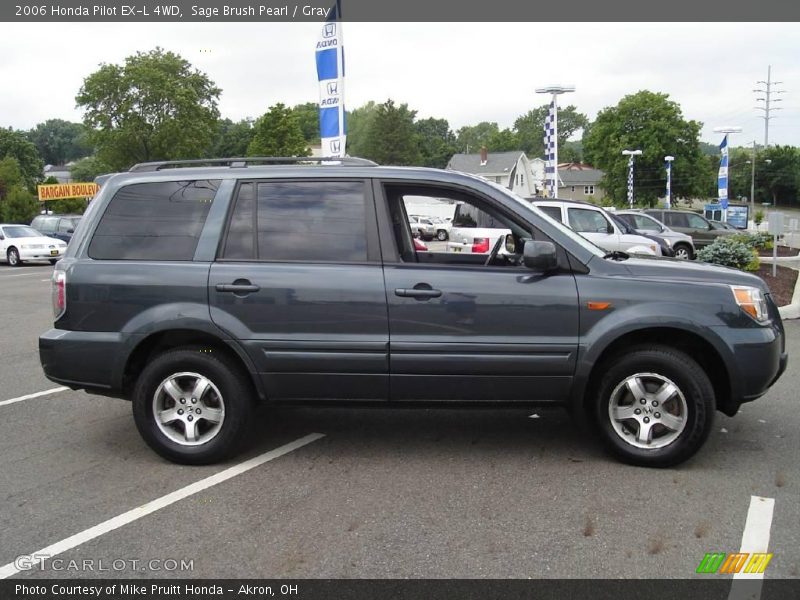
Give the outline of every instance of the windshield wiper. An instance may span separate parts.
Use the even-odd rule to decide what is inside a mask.
[[[620,251],[613,251],[608,253],[603,256],[604,259],[610,259],[618,261],[626,260],[630,258],[630,255],[624,252]]]

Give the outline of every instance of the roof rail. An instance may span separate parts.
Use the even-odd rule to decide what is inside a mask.
[[[379,166],[374,162],[367,159],[352,157],[238,157],[234,158],[177,160],[139,163],[130,168],[128,172],[137,172],[158,171],[163,169],[190,166],[227,166],[233,168],[244,168],[251,164],[271,164],[275,165],[294,164],[335,163],[346,166]]]

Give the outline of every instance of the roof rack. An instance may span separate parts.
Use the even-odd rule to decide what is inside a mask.
[[[244,168],[251,164],[267,165],[272,164],[276,165],[295,164],[312,164],[335,163],[346,166],[379,166],[371,160],[355,157],[237,157],[235,158],[176,160],[172,161],[162,161],[139,163],[130,168],[128,172],[137,172],[158,171],[163,169],[190,166],[227,166],[233,168]]]

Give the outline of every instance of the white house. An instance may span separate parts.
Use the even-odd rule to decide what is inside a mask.
[[[544,162],[540,159],[529,160],[523,151],[489,152],[483,147],[479,154],[454,154],[448,163],[446,169],[459,171],[477,175],[506,187],[521,197],[529,197],[537,195],[542,186],[544,178]]]

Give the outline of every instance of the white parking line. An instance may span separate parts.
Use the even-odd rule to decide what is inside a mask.
[[[31,554],[25,555],[25,568],[33,568],[46,559],[63,553],[91,540],[110,532],[170,505],[284,455],[321,438],[325,434],[313,433],[236,465],[128,511]],[[11,577],[21,571],[15,561],[0,567],[0,579]]]
[[[69,390],[69,387],[58,387],[47,390],[14,398],[4,401],[0,401],[0,406],[8,405],[26,400],[57,393]]]
[[[43,274],[40,272],[31,272],[29,273],[14,274],[4,275],[0,275],[0,280],[2,280],[8,278],[13,278],[27,276],[39,276],[39,277]]]
[[[751,555],[757,553],[768,553],[770,533],[775,501],[771,498],[756,496],[751,496],[750,503],[741,542],[740,554],[747,553]],[[761,584],[765,573],[745,573],[743,569],[733,575],[733,582],[729,596],[729,600],[758,600],[761,595]],[[739,580],[760,580],[757,582],[747,582]]]

